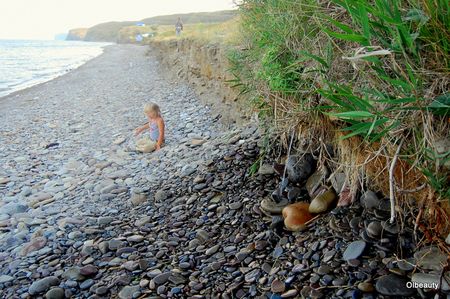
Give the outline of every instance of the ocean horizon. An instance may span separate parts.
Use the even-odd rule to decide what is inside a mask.
[[[51,80],[72,70],[103,53],[103,48],[112,43],[89,42],[77,41],[43,40],[1,39],[0,39],[0,97],[6,96],[14,92]]]

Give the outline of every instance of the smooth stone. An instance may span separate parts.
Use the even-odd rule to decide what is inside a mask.
[[[108,217],[109,216],[105,217],[99,217],[97,220],[97,224],[101,226],[104,225],[110,224],[114,219],[112,217]]]
[[[357,259],[363,252],[366,247],[366,242],[361,240],[357,241],[355,241],[349,244],[343,254],[343,258],[346,262],[347,261],[354,259]]]
[[[145,239],[144,236],[138,235],[134,235],[127,238],[128,243],[129,242],[133,242],[135,243],[143,241]]]
[[[329,188],[328,190],[321,194],[315,197],[311,202],[309,206],[309,212],[315,214],[326,212],[332,204],[337,198],[337,196],[333,188]]]
[[[240,202],[235,202],[230,204],[229,207],[232,210],[236,210],[241,208],[243,204],[243,203],[239,201]]]
[[[165,272],[158,275],[153,278],[153,282],[157,285],[161,285],[167,282],[168,281],[170,276],[171,276],[171,272]]]
[[[51,286],[54,286],[59,285],[60,281],[57,277],[53,276],[49,276],[33,282],[29,288],[28,291],[29,294],[34,295],[47,291]]]
[[[261,175],[269,175],[274,174],[274,170],[272,166],[272,165],[267,164],[263,164],[259,167],[258,172]]]
[[[298,291],[296,289],[292,289],[290,290],[289,290],[281,294],[281,298],[287,298],[296,297],[298,295]]]
[[[376,291],[372,283],[366,282],[360,282],[357,287],[360,291],[368,293]]]
[[[121,266],[125,269],[129,271],[133,271],[137,269],[139,267],[139,263],[136,261],[128,261],[126,262]]]
[[[367,233],[372,237],[377,237],[381,235],[382,229],[381,223],[378,221],[372,221],[367,227]]]
[[[395,234],[394,235],[398,234],[400,230],[400,226],[396,223],[391,223],[388,221],[383,221],[381,224],[383,230],[391,234]]]
[[[0,284],[6,283],[14,280],[14,277],[7,275],[1,275],[0,278]]]
[[[145,194],[139,194],[133,193],[131,196],[130,201],[133,206],[137,206],[147,201],[147,198]]]
[[[191,268],[191,264],[188,262],[183,262],[179,264],[179,267],[182,269],[187,269]]]
[[[149,216],[145,216],[141,217],[142,218],[136,220],[134,224],[135,224],[135,226],[139,227],[143,226],[151,221],[151,217]]]
[[[62,275],[62,277],[66,279],[71,280],[81,281],[85,279],[85,278],[80,272],[80,268],[76,267],[69,267]]]
[[[126,286],[122,288],[118,295],[120,299],[133,299],[136,292],[139,292],[140,288],[139,286]]]
[[[216,245],[212,247],[207,250],[206,250],[205,254],[208,255],[212,255],[214,254],[219,250],[220,246],[221,245]]]
[[[98,268],[92,265],[87,265],[81,268],[80,269],[80,274],[84,276],[89,276],[96,275],[98,272]]]
[[[19,203],[10,202],[0,207],[0,214],[5,214],[12,215],[26,212],[28,208],[27,206]]]
[[[35,237],[37,238],[33,238],[30,242],[24,244],[20,252],[21,256],[25,256],[34,251],[36,251],[42,249],[47,243],[47,239],[44,237]]]
[[[441,271],[447,260],[447,256],[439,250],[439,248],[433,246],[431,247],[426,247],[419,250],[419,251],[415,252],[414,257],[416,261],[416,265],[422,269],[431,270]]]
[[[414,261],[415,260],[409,259],[407,260],[400,260],[397,262],[397,266],[398,266],[400,270],[407,271],[411,271],[415,268]]]
[[[162,201],[166,200],[169,196],[169,193],[163,190],[159,190],[155,193],[154,197],[156,201]]]
[[[284,282],[280,280],[276,279],[272,281],[271,286],[271,291],[274,293],[283,293],[285,291],[285,287],[286,287]]]
[[[322,265],[318,268],[317,269],[317,273],[321,275],[329,274],[333,270],[330,266],[326,265]]]
[[[337,172],[337,173],[332,174],[331,178],[331,182],[332,186],[337,193],[339,194],[343,190],[346,179],[346,177],[345,173],[341,172]]]
[[[48,299],[61,299],[65,298],[65,293],[64,289],[57,287],[58,288],[53,288],[48,291],[45,295],[45,298]]]
[[[313,198],[315,197],[320,189],[319,188],[324,182],[326,178],[328,173],[328,169],[325,167],[321,167],[315,171],[307,180],[305,184],[305,187],[310,197]]]
[[[255,249],[259,251],[261,251],[265,249],[266,249],[269,244],[269,242],[265,240],[257,240],[255,243]]]
[[[95,290],[95,294],[102,296],[102,295],[106,295],[108,293],[109,289],[105,286],[101,286],[99,287]]]
[[[282,213],[284,219],[284,223],[287,230],[294,231],[300,231],[306,228],[306,223],[314,217],[310,212],[310,204],[305,202],[299,202],[297,203],[291,204],[283,208]]]
[[[445,241],[447,245],[450,245],[450,233],[449,233],[446,238]]]
[[[108,248],[111,250],[116,250],[122,247],[123,243],[121,240],[111,239],[113,240],[108,241]]]
[[[380,205],[380,201],[378,197],[373,191],[369,190],[368,190],[361,196],[360,201],[361,205],[365,208],[370,210],[376,208]]]
[[[411,296],[415,294],[416,290],[412,288],[408,288],[406,285],[409,280],[405,277],[400,276],[393,274],[389,274],[379,278],[376,283],[375,287],[378,292],[383,295],[390,296]]]
[[[89,288],[95,283],[94,280],[90,279],[83,281],[80,285],[80,289],[85,290],[83,289],[87,289]]]
[[[260,204],[261,210],[269,214],[281,214],[284,207],[286,207],[289,203],[287,199],[283,199],[281,202],[277,203],[267,198],[266,198],[262,200]]]

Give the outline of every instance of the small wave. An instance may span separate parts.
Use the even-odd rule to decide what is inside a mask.
[[[79,67],[91,59],[103,53],[103,47],[109,43],[95,43],[81,42],[59,41],[22,41],[0,40],[0,59],[3,63],[0,63],[0,98],[13,92],[39,84],[53,79]]]

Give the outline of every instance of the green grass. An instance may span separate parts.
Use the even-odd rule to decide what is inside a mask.
[[[322,2],[319,7],[316,1],[268,0],[263,2],[256,0],[244,0],[240,7],[244,50],[236,49],[230,56],[234,78],[233,82],[264,116],[282,131],[299,122],[309,123],[312,131],[317,124],[317,112],[331,119],[336,128],[344,133],[342,138],[361,137],[366,144],[378,143],[380,147],[395,148],[401,138],[414,149],[409,151],[412,165],[420,169],[429,182],[436,189],[439,199],[448,193],[448,182],[443,182],[442,177],[448,177],[448,171],[436,164],[436,159],[429,158],[436,155],[436,141],[449,136],[450,47],[450,15],[449,2],[444,0],[410,0],[406,1],[374,0],[334,0]],[[448,151],[443,158],[448,159],[450,155]],[[406,153],[407,149],[405,144],[402,153]]]

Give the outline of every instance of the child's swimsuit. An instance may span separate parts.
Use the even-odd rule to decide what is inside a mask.
[[[158,124],[155,122],[150,122],[149,125],[150,135],[150,139],[153,141],[158,141],[159,137],[159,131]]]

